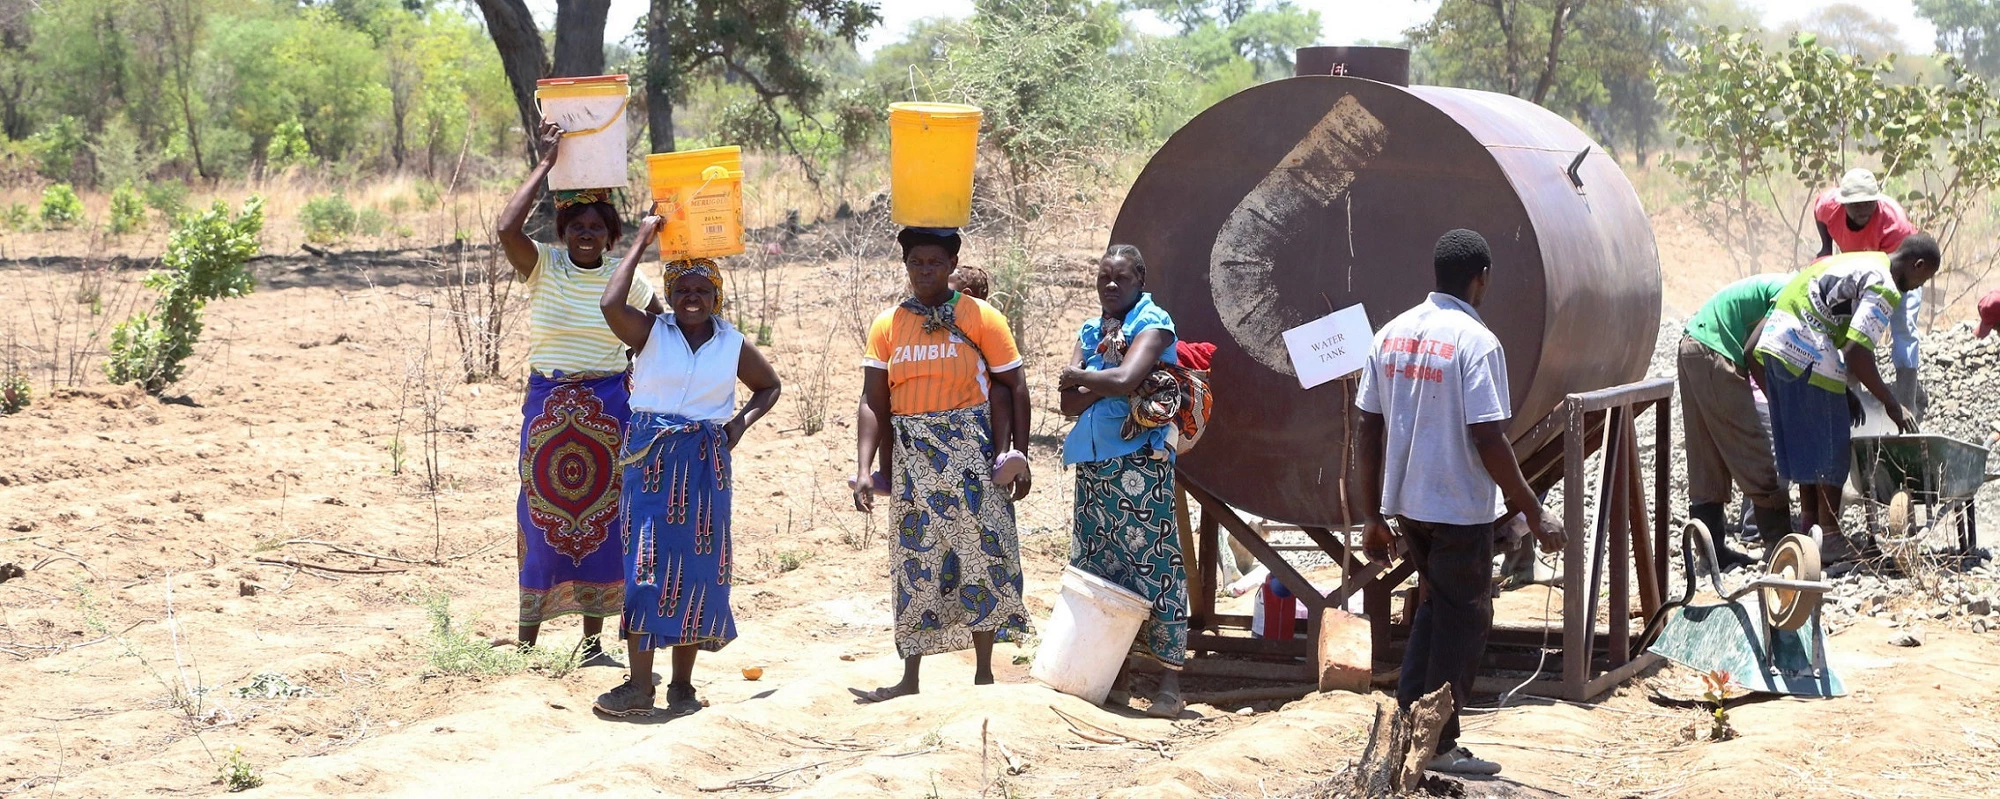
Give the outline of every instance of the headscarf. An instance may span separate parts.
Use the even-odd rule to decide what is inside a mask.
[[[665,290],[671,293],[673,285],[682,277],[690,274],[703,276],[713,284],[717,293],[717,311],[719,312],[723,303],[723,275],[716,262],[710,258],[676,259],[665,264],[663,270],[663,283]]]
[[[588,205],[600,202],[608,202],[611,198],[612,188],[595,188],[593,189],[565,190],[557,190],[553,192],[555,207],[560,208],[565,208],[577,205]]]

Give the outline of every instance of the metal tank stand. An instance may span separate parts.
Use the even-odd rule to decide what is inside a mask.
[[[1667,572],[1666,530],[1670,504],[1672,379],[1658,379],[1571,395],[1517,443],[1526,477],[1539,494],[1561,481],[1565,487],[1562,514],[1568,541],[1564,553],[1560,636],[1540,623],[1497,623],[1490,637],[1488,666],[1529,670],[1543,665],[1541,656],[1518,654],[1520,648],[1552,650],[1561,677],[1529,684],[1526,692],[1582,701],[1593,698],[1660,661],[1658,656],[1636,651],[1634,635],[1660,611]],[[1202,508],[1192,541],[1190,651],[1261,656],[1283,660],[1260,669],[1242,663],[1231,668],[1241,676],[1268,679],[1312,679],[1318,630],[1325,609],[1343,607],[1354,592],[1361,592],[1378,665],[1390,668],[1408,634],[1416,588],[1399,609],[1392,606],[1396,590],[1414,574],[1414,564],[1400,559],[1386,566],[1367,562],[1359,551],[1359,528],[1296,527],[1314,542],[1306,547],[1273,546],[1225,503],[1189,480],[1177,477],[1177,487]],[[1215,612],[1222,530],[1252,552],[1309,611],[1304,636],[1284,641],[1247,637],[1251,617]],[[1331,594],[1321,593],[1280,556],[1290,550],[1317,550],[1342,566],[1343,581]],[[1653,411],[1654,434],[1650,465],[1642,459],[1634,420]],[[1590,475],[1588,458],[1600,452],[1605,454]],[[1607,604],[1608,625],[1592,623]],[[1635,589],[1640,613],[1632,613]]]

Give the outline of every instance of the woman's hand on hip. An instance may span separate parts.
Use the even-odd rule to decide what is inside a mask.
[[[746,429],[747,425],[741,417],[737,417],[723,425],[722,430],[725,436],[725,447],[729,450],[733,450],[740,440]]]

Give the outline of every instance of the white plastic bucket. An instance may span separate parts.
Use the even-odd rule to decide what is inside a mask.
[[[1060,579],[1061,590],[1043,634],[1030,673],[1033,678],[1057,690],[1099,705],[1105,701],[1143,621],[1151,611],[1151,605],[1141,595],[1069,566]]]
[[[626,111],[629,94],[628,78],[622,75],[575,78],[555,78],[538,81],[536,96],[543,118],[555,122],[566,132],[555,162],[546,180],[550,191],[622,187],[628,184],[627,142],[628,126]]]

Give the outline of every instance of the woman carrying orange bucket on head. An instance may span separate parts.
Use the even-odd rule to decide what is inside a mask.
[[[607,325],[597,303],[618,261],[606,251],[620,236],[622,224],[608,189],[557,192],[555,230],[560,246],[533,241],[522,228],[563,141],[563,129],[545,120],[536,133],[543,157],[504,208],[496,230],[504,253],[530,291],[529,374],[520,439],[518,519],[520,572],[519,643],[534,645],[542,622],[565,615],[583,615],[586,660],[603,654],[597,638],[605,619],[623,611],[625,580],[620,558],[618,504],[620,481],[615,463],[628,417],[627,358],[623,344]],[[642,281],[633,284],[626,301],[655,313],[662,309],[650,286]]]

